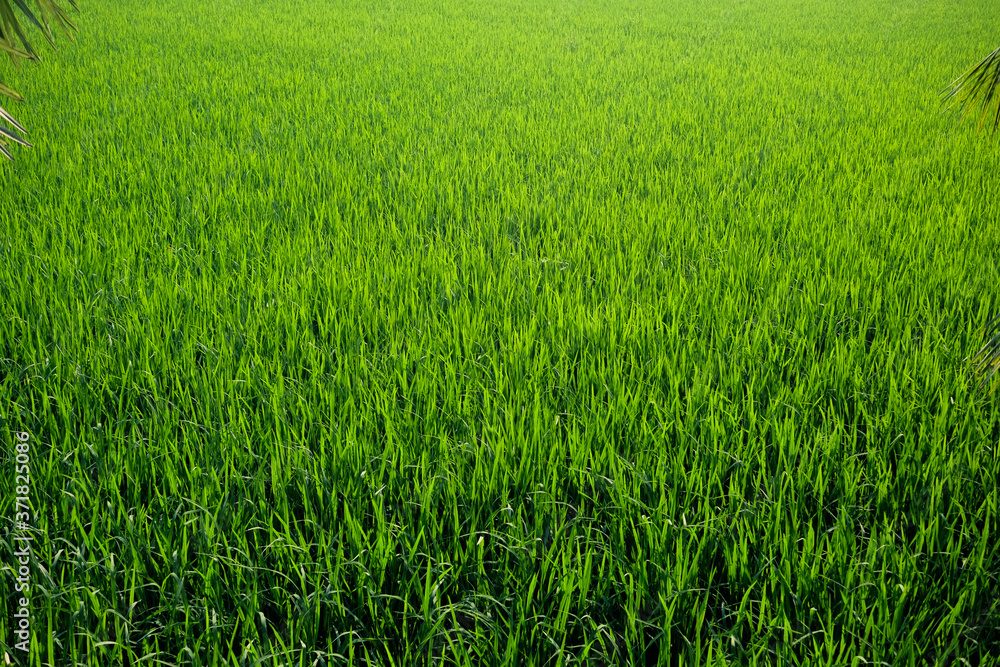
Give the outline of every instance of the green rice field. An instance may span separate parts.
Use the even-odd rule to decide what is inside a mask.
[[[977,0],[661,0],[264,0],[233,2],[79,0],[74,44],[56,30],[56,52],[32,26],[41,64],[0,65],[0,79],[26,98],[0,104],[27,128],[33,148],[11,147],[15,160],[0,165],[0,529],[3,665],[375,666],[772,665],[951,667],[1000,664],[1000,394],[979,389],[971,362],[1000,303],[1000,143],[943,108],[941,90],[1000,44],[994,3]],[[30,602],[29,644],[18,639],[20,599]]]

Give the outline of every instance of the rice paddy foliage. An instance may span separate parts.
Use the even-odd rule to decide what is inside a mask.
[[[407,1],[91,2],[82,3],[77,44],[2,76],[29,101],[15,109],[35,145],[5,166],[0,219],[0,381],[4,433],[32,433],[34,647],[29,664],[562,665],[991,664],[1000,649],[998,502],[1000,408],[977,389],[969,360],[998,306],[998,151],[941,111],[938,91],[995,44],[989,3],[852,0],[837,2]],[[13,472],[0,475],[4,549],[12,548]],[[12,657],[10,617],[2,614],[0,641]]]

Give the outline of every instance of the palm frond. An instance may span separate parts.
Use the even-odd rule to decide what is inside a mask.
[[[941,93],[944,97],[944,102],[951,100],[947,110],[957,105],[962,111],[961,120],[978,104],[982,103],[982,109],[977,128],[978,132],[988,117],[992,117],[992,126],[991,135],[1000,125],[1000,76],[1000,48],[998,48],[976,65],[957,79]]]
[[[1000,125],[1000,48],[998,48],[957,79],[941,93],[946,103],[950,101],[946,109],[949,110],[957,105],[961,110],[961,119],[965,118],[968,113],[978,105],[982,107],[977,125],[977,133],[981,130],[988,117],[992,119],[991,137]],[[985,336],[986,342],[973,358],[974,374],[980,378],[979,386],[980,390],[996,378],[1000,379],[1000,312],[987,323],[982,332]],[[1000,383],[996,381],[989,393],[993,395]]]
[[[49,23],[54,22],[61,27],[72,42],[73,38],[70,30],[77,30],[65,11],[56,4],[55,0],[37,0],[38,13],[33,13],[24,0],[0,0],[0,51],[6,52],[14,64],[19,67],[21,59],[38,61],[39,57],[37,52],[28,40],[12,5],[16,6],[32,24],[42,32],[54,50],[56,46]],[[7,139],[31,148],[30,144],[14,131],[0,125],[0,152],[10,160],[14,159],[7,148]],[[21,134],[26,134],[26,130],[0,107],[0,118],[9,123]],[[22,102],[21,95],[0,81],[0,94]],[[80,11],[75,0],[68,0],[75,10]]]
[[[980,379],[979,385],[980,390],[996,377],[1000,371],[1000,312],[986,324],[983,330],[987,341],[974,357],[975,373]],[[995,382],[989,393],[992,394],[1000,386],[1000,382]]]

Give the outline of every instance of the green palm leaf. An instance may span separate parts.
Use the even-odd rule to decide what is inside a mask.
[[[983,329],[987,341],[972,360],[975,365],[975,374],[980,378],[979,389],[984,388],[992,379],[995,383],[989,393],[992,394],[1000,384],[994,378],[1000,379],[998,375],[1000,368],[1000,314],[996,314]]]
[[[73,38],[70,30],[76,30],[76,26],[70,21],[68,15],[52,0],[36,0],[38,8],[37,15],[30,9],[24,0],[0,0],[0,50],[6,52],[15,65],[19,67],[21,59],[39,61],[38,54],[28,40],[14,10],[14,5],[23,13],[27,20],[40,30],[55,50],[55,44],[51,29],[52,20],[61,27],[72,42]],[[13,158],[7,147],[7,139],[28,147],[32,146],[20,135],[27,134],[26,130],[9,115],[4,109],[0,107],[0,118],[10,124],[14,130],[0,125],[0,152],[9,159]],[[0,93],[18,101],[22,100],[21,95],[0,81]],[[74,9],[79,10],[75,0],[69,0]]]
[[[992,134],[1000,124],[1000,97],[998,89],[1000,82],[1000,47],[960,77],[941,93],[945,96],[944,101],[952,100],[947,109],[958,105],[962,112],[962,120],[977,104],[982,103],[982,109],[977,129],[981,129],[987,118],[992,116],[993,122]]]
[[[982,106],[976,132],[981,130],[988,117],[992,119],[991,136],[1000,125],[1000,62],[1000,48],[998,48],[960,77],[942,92],[945,102],[951,101],[947,109],[957,106],[962,110],[962,120],[977,104]],[[980,377],[980,389],[999,376],[1000,366],[1000,313],[989,321],[983,331],[986,342],[973,359],[975,366],[975,374]],[[998,383],[994,383],[990,395],[996,390]]]

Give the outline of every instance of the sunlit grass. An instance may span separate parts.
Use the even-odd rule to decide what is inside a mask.
[[[988,9],[955,2],[709,3],[296,3],[111,3],[93,0],[80,8],[78,43],[4,76],[28,101],[13,108],[34,144],[6,166],[0,217],[0,395],[5,430],[33,434],[35,648],[31,664],[345,664],[941,664],[957,658],[984,665],[1000,648],[998,497],[1000,408],[979,390],[970,360],[997,308],[998,152],[942,111],[937,91],[995,44]],[[0,515],[13,525],[12,462],[0,480]],[[0,641],[10,642],[10,613],[3,614]]]

